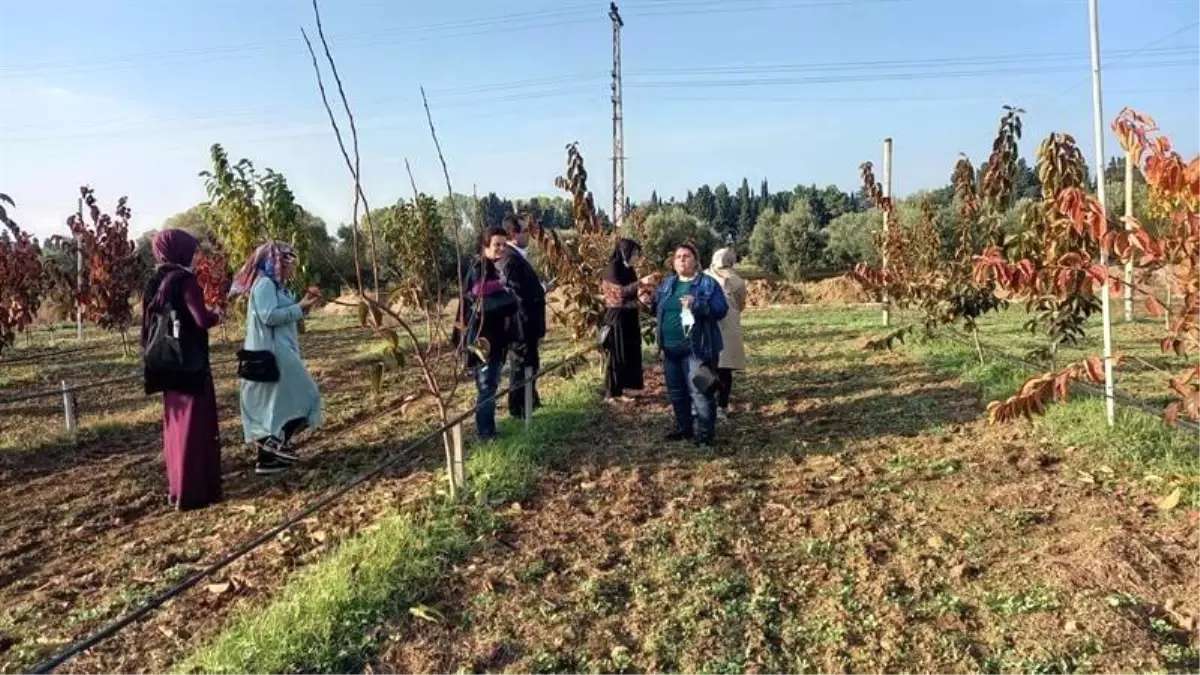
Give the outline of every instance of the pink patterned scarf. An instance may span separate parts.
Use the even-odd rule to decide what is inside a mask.
[[[284,262],[293,262],[296,258],[295,250],[289,245],[283,242],[273,241],[260,245],[242,267],[233,279],[229,294],[231,297],[249,292],[261,274],[271,279],[277,283],[282,283],[281,273]]]

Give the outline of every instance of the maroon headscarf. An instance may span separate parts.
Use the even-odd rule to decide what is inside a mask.
[[[180,229],[166,229],[156,234],[151,246],[154,257],[159,264],[177,265],[181,267],[187,267],[191,265],[196,252],[199,247],[199,242],[192,234]]]
[[[192,264],[195,254],[199,247],[199,242],[192,234],[180,229],[165,229],[155,235],[151,245],[152,252],[160,267],[160,273],[165,273],[154,297],[146,308],[157,308],[166,306],[175,285],[181,277],[191,274],[185,268]]]

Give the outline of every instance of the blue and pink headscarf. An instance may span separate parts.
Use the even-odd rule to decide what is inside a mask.
[[[296,258],[295,250],[289,245],[283,242],[273,241],[260,245],[237,273],[232,282],[229,295],[234,296],[248,293],[258,279],[260,274],[264,275],[277,283],[282,283],[282,268],[285,263],[294,262]]]

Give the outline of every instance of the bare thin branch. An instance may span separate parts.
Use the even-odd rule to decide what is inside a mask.
[[[431,134],[442,167],[451,206],[456,256],[456,273],[459,290],[460,303],[464,293],[463,280],[459,214],[454,206],[454,194],[448,169],[432,117],[425,90],[422,85],[420,88],[423,104]]]
[[[356,275],[358,295],[363,295],[365,291],[361,268],[358,238],[358,221],[357,216],[358,196],[361,192],[358,176],[354,169],[345,146],[340,128],[329,103],[323,79],[315,51],[305,30],[301,28],[302,37],[310,54],[322,102],[333,130],[342,154],[353,175],[355,183],[355,209],[352,224],[352,249]]]
[[[379,269],[375,230],[369,206],[361,185],[360,156],[356,122],[347,98],[341,78],[324,33],[317,0],[312,0],[315,21],[319,37],[347,117],[351,134],[353,154],[353,165],[352,170],[355,180],[354,218],[356,223],[360,198],[364,210],[368,231],[370,245],[373,283],[376,299],[381,299],[379,281]]]

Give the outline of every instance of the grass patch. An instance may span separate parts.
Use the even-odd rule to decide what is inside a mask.
[[[1195,433],[1167,426],[1162,418],[1118,404],[1115,426],[1107,426],[1103,400],[1076,387],[1070,400],[1048,406],[1046,415],[1035,420],[1034,425],[1062,444],[1087,450],[1090,457],[1140,479],[1161,480],[1166,495],[1176,484],[1184,488],[1184,502],[1194,506],[1200,502],[1200,491],[1195,481],[1185,479],[1200,472],[1200,457],[1195,450]],[[1007,398],[1015,393],[1033,373],[1031,369],[1007,361],[989,360],[981,365],[973,348],[948,340],[916,340],[910,353],[942,372],[949,373],[979,388],[982,402]]]
[[[328,557],[301,572],[265,607],[252,609],[238,616],[212,643],[192,654],[174,669],[178,672],[247,673],[270,672],[360,672],[379,643],[373,628],[386,621],[404,620],[410,607],[427,599],[450,565],[468,553],[481,536],[494,528],[496,504],[523,499],[534,489],[539,467],[561,450],[572,436],[586,435],[596,409],[593,378],[582,377],[567,384],[549,398],[529,433],[518,433],[520,422],[511,420],[500,424],[506,433],[500,440],[476,447],[468,461],[470,480],[464,501],[452,505],[432,497],[413,513],[395,513],[382,519],[376,529],[345,542]]]

